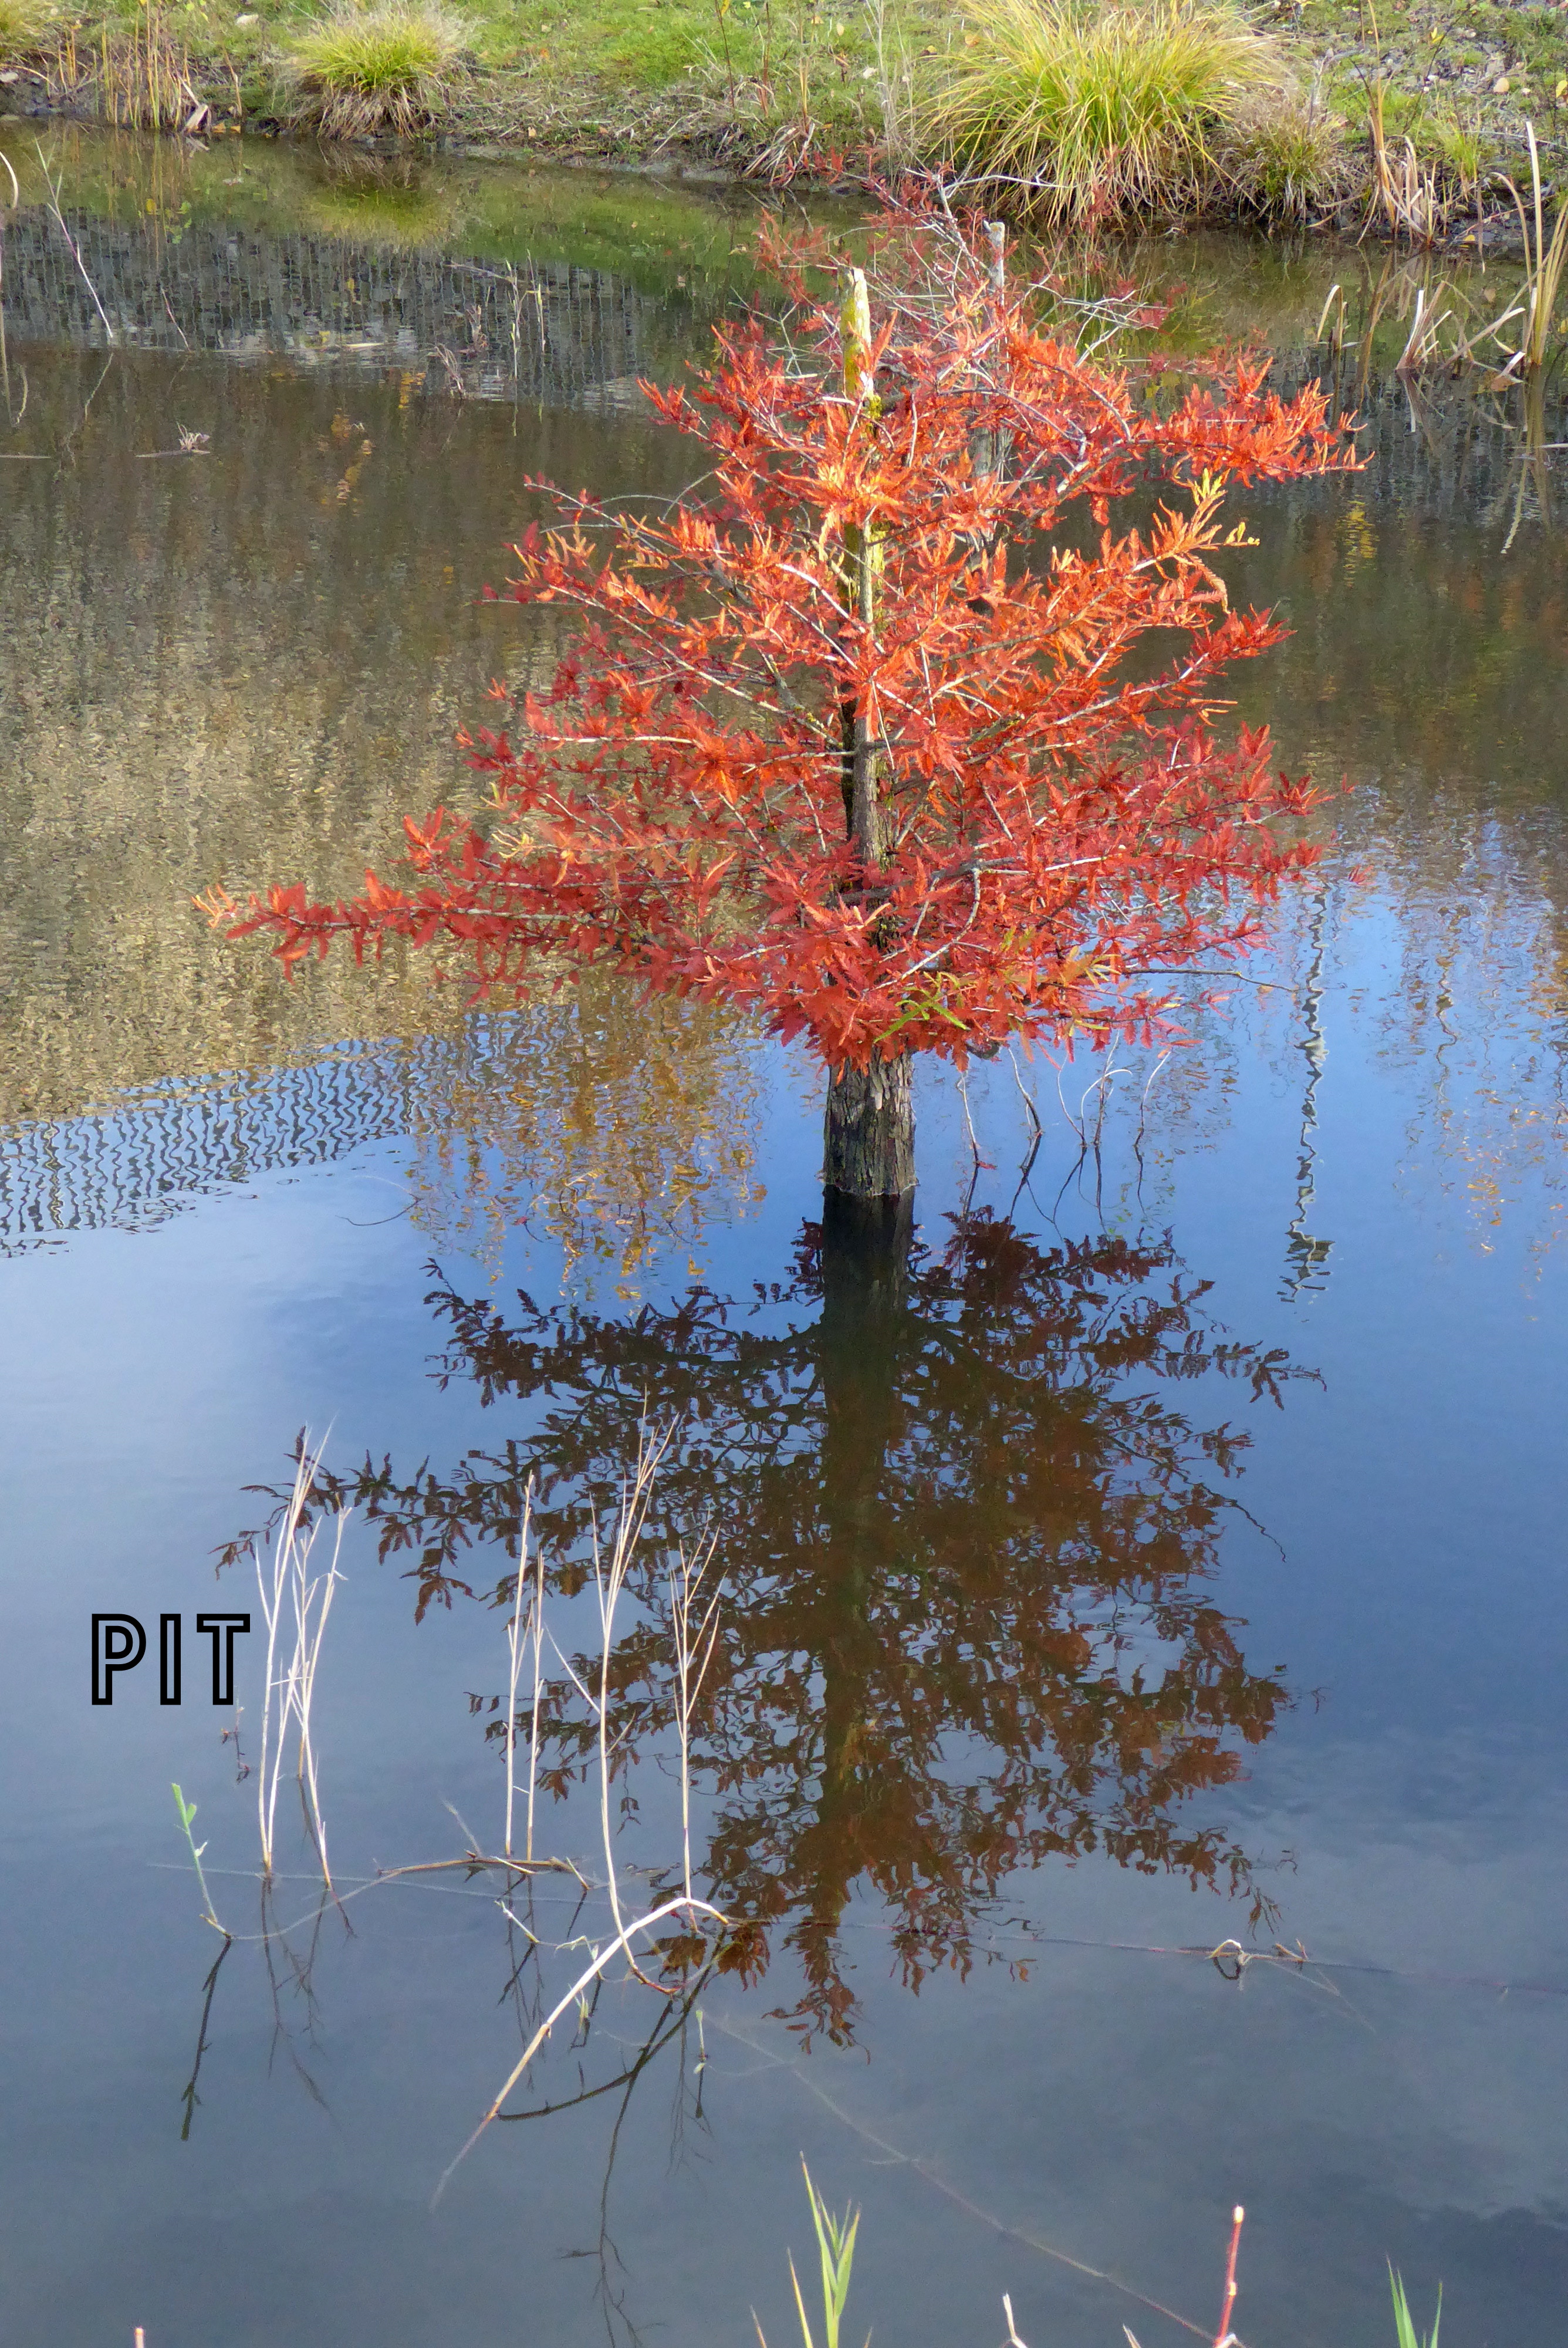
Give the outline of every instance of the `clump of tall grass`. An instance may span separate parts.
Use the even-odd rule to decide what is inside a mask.
[[[1223,180],[1222,151],[1231,135],[1289,85],[1281,51],[1224,0],[1124,0],[1096,9],[1085,0],[976,0],[967,11],[972,45],[951,53],[924,109],[925,135],[996,191],[1055,225],[1186,207]]]
[[[36,53],[47,42],[51,29],[50,14],[41,0],[0,0],[0,65]]]
[[[188,50],[170,35],[157,0],[152,0],[127,32],[112,33],[106,25],[99,36],[96,59],[99,111],[105,120],[117,127],[149,131],[200,129],[209,112],[193,84]]]
[[[1452,108],[1431,114],[1423,127],[1423,141],[1458,186],[1460,200],[1478,198],[1485,170],[1488,152],[1487,141],[1477,117],[1463,121]]]
[[[406,136],[432,119],[443,103],[470,41],[465,20],[429,0],[375,0],[368,6],[343,5],[293,36],[284,53],[284,66],[298,98],[300,114],[327,137],[363,137],[386,132]]]
[[[1267,219],[1300,222],[1326,210],[1348,192],[1358,174],[1345,141],[1343,122],[1316,101],[1290,93],[1242,117],[1226,145],[1225,170],[1242,206]]]

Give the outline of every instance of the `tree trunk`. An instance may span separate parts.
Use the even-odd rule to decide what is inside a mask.
[[[898,1199],[915,1185],[914,1131],[911,1063],[907,1054],[892,1060],[874,1056],[866,1070],[846,1064],[830,1075],[825,1122],[825,1188],[860,1200]]]

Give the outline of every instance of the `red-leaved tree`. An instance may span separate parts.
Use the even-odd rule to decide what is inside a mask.
[[[1145,382],[1091,356],[978,255],[930,224],[905,249],[925,256],[870,308],[862,273],[846,271],[844,306],[813,297],[798,267],[787,333],[754,323],[719,332],[716,363],[690,390],[647,390],[654,412],[692,442],[702,487],[671,509],[644,511],[556,492],[560,526],[524,537],[509,596],[579,613],[583,632],[506,731],[462,737],[492,789],[483,829],[436,814],[406,827],[412,883],[375,877],[353,901],[313,903],[298,882],[238,906],[219,892],[209,910],[236,935],[270,931],[286,967],[343,937],[358,955],[390,936],[457,945],[484,992],[605,965],[658,989],[731,1002],[784,1038],[803,1037],[829,1071],[825,1177],[830,1190],[865,1199],[900,1196],[914,1183],[911,1061],[921,1051],[963,1062],[1014,1038],[1056,1043],[1170,1032],[1176,973],[1254,946],[1263,909],[1313,851],[1278,830],[1315,804],[1309,788],[1276,772],[1264,734],[1215,735],[1226,670],[1278,640],[1270,617],[1232,608],[1212,557],[1244,533],[1221,522],[1229,486],[1327,471],[1349,460],[1315,388],[1283,401],[1251,359],[1212,367],[1163,412]]]

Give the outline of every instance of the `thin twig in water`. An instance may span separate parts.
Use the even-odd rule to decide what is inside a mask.
[[[266,1672],[258,1771],[258,1818],[265,1880],[272,1877],[276,1803],[285,1742],[292,1719],[297,1725],[297,1769],[307,1825],[329,1890],[333,1888],[311,1723],[315,1681],[326,1623],[339,1574],[338,1563],[347,1511],[336,1511],[333,1560],[325,1575],[311,1579],[308,1566],[319,1525],[303,1531],[302,1522],[323,1456],[302,1437],[293,1487],[275,1538],[270,1573],[264,1570],[259,1543],[253,1552],[261,1609],[267,1627]],[[278,1668],[278,1640],[285,1594],[292,1600],[294,1626],[293,1653],[285,1670]]]
[[[9,412],[9,379],[5,341],[4,295],[5,217],[6,206],[0,201],[0,382]],[[14,169],[4,153],[0,151],[0,161],[9,179],[12,191],[10,208],[14,211],[19,210],[20,195],[19,183]]]
[[[181,2141],[189,2141],[193,2125],[194,2112],[199,2103],[198,2084],[201,2066],[208,2044],[207,2033],[220,1971],[233,1943],[232,1936],[226,1933],[223,1945],[204,1983],[204,1996],[192,2072],[181,2096],[184,2116],[180,2133]]]
[[[36,149],[50,199],[48,209],[87,289],[105,329],[107,339],[112,346],[116,341],[115,333],[94,284],[82,260],[78,247],[67,226],[58,199],[58,183],[51,176],[41,143],[35,141]]]
[[[430,2206],[438,2204],[452,2176],[490,2125],[500,2114],[500,2107],[562,2017],[573,2008],[622,1951],[630,1957],[631,1937],[644,1932],[678,1913],[710,1917],[723,1930],[729,1920],[713,1905],[682,1893],[624,1926],[610,1943],[599,1952],[539,2026],[479,2123],[439,2179]]]
[[[1034,1138],[1037,1142],[1043,1138],[1043,1128],[1034,1098],[1024,1085],[1013,1047],[1008,1045],[1008,1055],[1013,1072],[1017,1086],[1030,1117]]]
[[[957,1073],[958,1087],[962,1104],[967,1131],[976,1171],[985,1167],[989,1171],[991,1163],[983,1159],[978,1140],[970,1111],[966,1072],[960,1068]]]
[[[504,1851],[507,1860],[512,1856],[515,1769],[517,1690],[522,1640],[522,1600],[528,1568],[534,1481],[530,1475],[526,1487],[519,1534],[518,1564],[512,1617],[508,1629],[509,1671],[507,1707],[504,1740],[507,1783]],[[531,1831],[528,1847],[531,1859]]]
[[[670,1606],[676,1656],[676,1706],[681,1776],[683,1883],[688,1900],[692,1897],[690,1818],[690,1756],[692,1716],[716,1644],[722,1581],[712,1590],[694,1638],[692,1626],[693,1601],[714,1552],[716,1536],[710,1530],[693,1565],[681,1550],[679,1567],[670,1571]]]

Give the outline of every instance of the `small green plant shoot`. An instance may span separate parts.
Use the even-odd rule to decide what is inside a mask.
[[[816,2189],[803,2157],[802,2166],[820,2256],[825,2348],[839,2348],[841,2323],[850,2285],[859,2211],[851,2205],[840,2219],[830,2210]],[[816,2348],[792,2253],[789,2265],[804,2348]],[[766,2348],[765,2337],[753,2312],[760,2348]]]
[[[1389,2264],[1390,2286],[1398,2344],[1398,2348],[1438,2348],[1441,2302],[1441,2286],[1440,2282],[1437,2305],[1430,2335],[1421,2335],[1410,2312],[1401,2276]]]
[[[190,1848],[205,1906],[203,1910],[204,1920],[221,1933],[225,1931],[216,1916],[201,1864],[205,1845],[196,1846],[191,1831],[191,1826],[197,1812],[197,1806],[187,1802],[178,1782],[172,1785],[181,1828]]]

